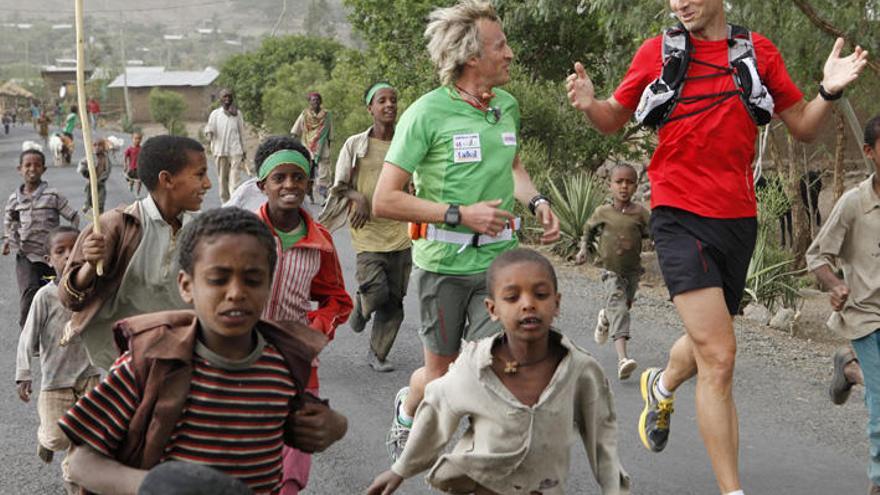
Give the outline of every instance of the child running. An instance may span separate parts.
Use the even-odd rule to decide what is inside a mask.
[[[393,345],[404,318],[403,300],[405,296],[412,266],[411,243],[406,222],[374,217],[371,213],[373,195],[394,131],[397,114],[397,91],[387,83],[377,83],[367,88],[364,95],[366,106],[373,119],[372,125],[365,131],[349,137],[341,149],[336,167],[335,184],[331,189],[327,204],[319,220],[331,230],[343,226],[348,216],[352,245],[356,252],[356,276],[358,284],[354,307],[349,324],[354,332],[359,333],[373,320],[367,360],[370,367],[377,372],[391,372],[395,369],[386,359]]]
[[[191,219],[191,212],[199,211],[206,192],[211,186],[204,149],[197,141],[179,136],[157,136],[145,141],[139,157],[138,174],[150,194],[138,201],[103,213],[100,218],[101,234],[95,233],[90,226],[81,233],[61,280],[59,296],[63,304],[74,312],[65,333],[66,337],[81,334],[93,365],[108,370],[118,356],[110,330],[116,321],[129,316],[170,309],[182,309],[188,307],[178,294],[176,255],[178,248],[177,238],[180,228]],[[95,266],[102,260],[104,274],[98,278]]]
[[[828,327],[851,342],[857,361],[846,348],[835,354],[835,375],[839,378],[830,390],[834,403],[844,403],[854,382],[865,385],[865,401],[869,412],[868,433],[871,455],[868,470],[870,485],[869,494],[880,494],[880,272],[877,268],[880,257],[878,238],[880,231],[880,114],[868,121],[864,134],[863,150],[876,167],[873,174],[839,199],[825,223],[806,253],[807,266],[830,293],[830,302],[833,312],[828,321]],[[842,281],[836,273],[838,269],[843,273]]]
[[[352,301],[345,288],[341,267],[331,234],[301,207],[311,185],[311,164],[309,152],[296,138],[289,136],[272,136],[262,142],[255,153],[259,189],[265,194],[266,200],[256,213],[269,228],[276,240],[278,265],[273,278],[270,296],[263,312],[263,318],[275,321],[290,321],[305,325],[332,340],[337,325],[344,324],[352,310]],[[282,495],[294,495],[307,486],[311,456],[294,449],[285,448]],[[307,386],[308,391],[318,396],[319,386],[316,359]],[[312,309],[313,301],[317,303],[317,309]]]
[[[134,132],[132,135],[132,145],[125,150],[124,159],[125,170],[130,192],[135,192],[136,197],[140,196],[142,185],[137,175],[138,162],[138,158],[141,148],[142,132]],[[136,185],[137,191],[134,191]]]
[[[49,232],[60,225],[61,216],[78,228],[79,220],[77,212],[70,206],[67,198],[43,181],[42,177],[46,170],[45,156],[40,150],[30,149],[22,152],[19,159],[18,171],[24,180],[23,184],[9,196],[5,208],[2,255],[8,255],[12,250],[16,250],[16,275],[20,293],[19,326],[24,326],[32,300],[39,289],[56,272],[46,262],[49,253],[47,249]]]
[[[291,323],[283,328],[259,318],[269,299],[276,262],[275,238],[260,220],[251,213],[237,208],[222,208],[205,212],[184,229],[180,238],[178,287],[181,298],[196,310],[170,311],[128,318],[115,326],[117,341],[127,348],[102,383],[80,400],[61,420],[60,425],[75,446],[71,453],[70,480],[95,493],[136,494],[150,468],[169,460],[209,466],[245,482],[256,494],[277,494],[281,483],[282,445],[292,445],[309,452],[322,451],[344,436],[347,426],[345,418],[302,390],[316,351],[296,335],[315,333]]]
[[[57,277],[55,282],[45,285],[36,293],[23,330],[19,338],[15,377],[18,395],[23,402],[29,402],[32,394],[32,357],[39,355],[42,380],[37,403],[37,409],[40,423],[37,435],[37,455],[46,463],[52,462],[54,452],[65,450],[69,447],[68,439],[59,428],[57,422],[76,401],[99,383],[99,371],[90,365],[85,348],[77,338],[64,345],[60,344],[64,327],[71,315],[70,311],[63,307],[58,298]],[[61,273],[75,243],[79,232],[75,227],[61,226],[50,231],[48,238],[48,261],[57,273]]]
[[[109,178],[112,168],[112,164],[108,152],[108,144],[106,140],[101,139],[94,142],[95,165],[97,180],[98,206],[98,211],[103,213],[106,199],[106,183]],[[93,207],[92,202],[91,190],[89,178],[90,174],[88,167],[87,159],[83,158],[78,164],[77,171],[87,181],[84,187],[84,204],[82,208],[83,213],[87,212]]]
[[[521,493],[564,494],[569,466],[570,440],[575,434],[581,437],[593,473],[604,495],[629,494],[629,477],[620,465],[617,450],[617,426],[610,386],[597,361],[550,325],[559,312],[560,299],[555,272],[548,259],[528,249],[513,249],[497,256],[487,271],[488,298],[484,301],[493,321],[501,323],[504,333],[466,344],[447,374],[427,385],[404,450],[391,469],[379,475],[367,490],[368,495],[390,495],[404,480],[430,468],[426,481],[435,488],[450,493],[489,495]],[[442,454],[464,417],[470,419],[464,435],[451,453]]]
[[[584,263],[594,244],[594,240],[598,237],[598,262],[604,269],[601,276],[607,295],[605,306],[599,313],[594,334],[595,343],[603,345],[611,334],[618,356],[618,379],[627,380],[638,366],[636,361],[627,355],[627,343],[630,338],[630,311],[643,271],[640,260],[642,239],[649,237],[648,227],[650,214],[646,208],[632,201],[638,182],[638,174],[630,164],[618,164],[611,169],[610,185],[612,204],[599,206],[589,218],[585,227],[580,249],[575,258],[577,264]]]

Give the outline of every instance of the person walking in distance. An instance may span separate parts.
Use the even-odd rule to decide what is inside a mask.
[[[217,169],[220,199],[224,202],[228,201],[232,192],[237,187],[240,173],[247,170],[245,163],[245,133],[244,122],[240,112],[234,102],[234,94],[232,90],[224,88],[220,92],[221,106],[211,112],[208,122],[204,130],[206,137],[210,142],[211,150]]]
[[[318,191],[322,201],[326,200],[329,189],[333,181],[332,175],[333,171],[330,158],[331,152],[330,146],[333,135],[332,115],[326,108],[322,108],[322,96],[316,91],[308,94],[308,106],[300,114],[291,129],[290,133],[301,140],[312,155],[312,159],[317,165],[317,177]]]
[[[400,118],[373,196],[372,212],[375,216],[411,222],[416,285],[418,292],[425,365],[413,373],[408,384],[396,395],[392,425],[387,440],[390,456],[396,460],[405,445],[416,409],[422,399],[426,384],[445,374],[459,352],[462,339],[472,341],[498,333],[501,327],[490,319],[483,302],[487,295],[485,273],[496,256],[517,246],[516,230],[520,222],[512,215],[515,200],[529,207],[543,228],[542,242],[551,243],[559,238],[559,221],[551,210],[549,200],[538,193],[519,157],[520,109],[514,96],[498,87],[508,82],[513,54],[493,6],[485,0],[463,0],[451,7],[435,9],[429,16],[426,32],[429,53],[443,85],[418,98]],[[416,195],[408,193],[406,185],[413,180]]]
[[[610,134],[622,128],[633,115],[644,125],[659,128],[657,146],[648,169],[652,208],[651,229],[664,279],[686,331],[673,346],[664,369],[649,368],[641,375],[641,390],[645,405],[639,421],[639,434],[644,445],[653,452],[665,449],[669,436],[674,392],[683,382],[696,376],[696,411],[698,424],[721,494],[743,494],[738,465],[738,421],[732,390],[736,343],[732,318],[738,311],[756,235],[756,204],[751,167],[758,124],[766,124],[775,113],[797,140],[811,141],[847,85],[854,81],[866,64],[867,53],[857,46],[850,56],[840,56],[844,41],[838,38],[825,64],[816,97],[807,102],[787,73],[782,57],[772,42],[761,35],[727,23],[723,0],[670,0],[669,5],[680,24],[643,43],[622,82],[608,99],[597,100],[592,82],[580,62],[566,81],[569,99],[599,131]]]

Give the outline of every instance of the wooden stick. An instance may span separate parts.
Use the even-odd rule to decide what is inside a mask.
[[[89,176],[93,223],[93,233],[101,234],[99,221],[100,211],[98,199],[98,181],[95,163],[94,146],[86,105],[85,68],[86,61],[84,54],[84,17],[83,0],[75,0],[76,55],[77,62],[76,71],[78,109],[82,131]],[[96,266],[96,272],[98,276],[103,276],[103,261],[99,260]]]

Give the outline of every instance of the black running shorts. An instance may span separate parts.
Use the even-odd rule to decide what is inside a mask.
[[[704,217],[676,208],[660,206],[652,209],[650,226],[661,270],[671,298],[679,294],[698,289],[710,287],[720,287],[723,291],[726,304],[731,315],[738,313],[745,285],[748,267],[755,245],[757,230],[757,221],[755,217],[730,219],[720,219]]]

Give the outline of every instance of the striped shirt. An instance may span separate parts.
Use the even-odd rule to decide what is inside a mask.
[[[276,239],[278,260],[274,274],[270,297],[263,311],[262,318],[277,321],[293,320],[309,326],[308,314],[312,309],[312,297],[311,290],[313,280],[319,271],[321,262],[319,250],[315,249],[302,248],[282,249],[280,239]]]
[[[30,194],[24,193],[24,184],[10,195],[6,203],[4,219],[4,241],[9,243],[12,248],[28,258],[32,262],[45,262],[44,256],[48,254],[48,235],[51,230],[59,226],[62,216],[74,225],[78,225],[79,219],[77,212],[69,205],[68,199],[44,181]]]
[[[191,387],[182,413],[165,448],[162,461],[177,460],[210,466],[243,481],[257,494],[274,494],[280,489],[282,461],[283,429],[289,410],[289,403],[296,393],[289,370],[281,354],[258,336],[259,342],[252,354],[241,361],[230,361],[214,353],[198,342],[195,347]],[[75,444],[84,443],[111,458],[125,437],[128,424],[140,402],[140,394],[130,364],[130,353],[125,353],[120,357],[103,382],[79,401],[60,421],[60,426]]]

